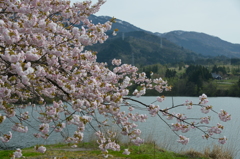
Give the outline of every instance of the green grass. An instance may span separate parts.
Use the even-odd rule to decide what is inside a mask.
[[[231,88],[232,84],[228,84],[220,82],[217,83],[217,88],[220,90],[229,90]]]
[[[10,155],[15,151],[7,150],[1,150],[0,153],[0,158],[2,159],[6,159],[4,158],[9,159],[10,157]]]
[[[104,158],[100,150],[98,149],[96,144],[92,142],[88,143],[83,143],[79,144],[79,148],[84,148],[87,150],[81,151],[70,151],[71,147],[68,146],[70,145],[60,143],[58,144],[51,145],[47,145],[47,150],[45,154],[42,154],[35,151],[33,147],[29,148],[26,148],[22,150],[23,155],[27,159],[31,158],[32,159],[43,159],[57,157],[60,159],[79,158],[77,159],[83,158],[81,159],[90,158]],[[162,149],[152,143],[147,143],[140,146],[130,145],[125,144],[121,147],[121,151],[113,151],[109,150],[109,154],[110,158],[137,159],[191,159],[205,159],[198,156],[190,157],[188,156],[190,155],[185,155]],[[9,150],[1,150],[0,153],[0,158],[3,159],[9,159],[11,154],[15,151]],[[126,155],[122,154],[125,148],[128,148],[131,153],[130,155]]]
[[[129,151],[132,153],[128,156],[127,157],[133,159],[154,159],[152,158],[161,159],[172,159],[170,158],[179,159],[185,159],[188,157],[185,155],[183,155],[175,153],[170,151],[166,151],[159,148],[154,148],[153,144],[143,144],[145,145],[137,146],[130,146]],[[113,151],[109,152],[115,156],[123,157],[123,158],[127,156],[122,154],[122,151],[118,152],[111,152]]]
[[[218,89],[223,90],[229,90],[232,86],[234,84],[238,82],[238,79],[234,78],[229,79],[217,80],[214,80],[215,83],[216,81],[217,87]]]

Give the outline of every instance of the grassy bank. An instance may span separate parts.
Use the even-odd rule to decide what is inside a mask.
[[[230,151],[223,150],[220,146],[214,146],[211,151],[207,148],[204,152],[198,152],[191,150],[185,152],[177,153],[170,151],[165,150],[156,145],[152,142],[153,143],[146,143],[140,146],[137,146],[125,144],[121,147],[121,151],[109,151],[109,158],[120,159],[122,158],[127,159],[231,159],[233,158]],[[95,142],[89,142],[87,143],[83,143],[79,144],[77,148],[72,148],[66,144],[61,143],[52,145],[46,145],[47,149],[46,153],[42,154],[35,151],[33,147],[23,149],[22,152],[26,159],[65,159],[99,159],[104,158]],[[15,151],[12,150],[0,150],[0,159],[9,159],[11,154]],[[131,153],[129,156],[121,154],[125,148],[128,148]]]

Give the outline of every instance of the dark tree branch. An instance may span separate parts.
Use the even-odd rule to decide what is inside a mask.
[[[60,89],[60,90],[64,92],[64,94],[66,94],[69,98],[70,96],[71,95],[67,92],[57,84],[57,83],[50,79],[46,77],[46,79],[50,82],[55,86]]]

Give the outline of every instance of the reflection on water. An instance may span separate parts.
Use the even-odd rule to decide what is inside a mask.
[[[213,147],[214,144],[218,144],[217,140],[210,139],[206,140],[202,139],[202,132],[197,130],[193,130],[183,135],[189,137],[190,141],[188,145],[182,145],[176,142],[178,138],[169,128],[162,120],[157,117],[151,117],[149,116],[148,121],[144,123],[137,123],[142,131],[142,136],[147,139],[151,139],[155,141],[166,148],[175,151],[181,151],[191,149],[193,149],[201,151],[207,147]],[[240,98],[224,97],[215,97],[213,98],[209,98],[209,104],[214,106],[212,108],[218,112],[222,109],[226,110],[228,112],[232,115],[232,120],[226,123],[220,122],[218,118],[217,114],[212,113],[206,114],[201,114],[200,107],[196,107],[191,110],[186,109],[186,107],[180,107],[176,109],[171,111],[176,113],[180,112],[185,114],[189,117],[197,117],[212,116],[211,121],[212,125],[216,125],[219,121],[225,128],[222,134],[228,137],[227,144],[222,146],[234,150],[238,152],[240,145],[239,121],[240,117],[239,113],[240,111]],[[4,145],[3,143],[0,143],[0,147],[4,148],[29,147],[38,144],[50,144],[64,141],[62,137],[59,133],[54,133],[46,140],[38,139],[34,138],[32,134],[34,130],[33,128],[29,127],[29,131],[27,134],[21,133],[17,133],[12,131],[13,135],[12,140]],[[194,104],[199,102],[197,97],[173,97],[173,101],[175,105],[182,104],[187,100],[192,100]],[[6,133],[11,130],[12,124],[9,120],[5,120],[0,126],[1,132]],[[172,97],[166,97],[165,101],[161,103],[158,103],[161,109],[172,106]],[[143,97],[138,99],[147,104],[152,103],[157,98],[153,97]],[[91,138],[93,133],[92,129],[87,129],[85,135],[84,133],[85,140]],[[75,128],[69,125],[68,130],[70,135],[74,132]],[[143,110],[139,110],[135,109],[135,112],[143,113],[145,114],[149,112]],[[37,121],[31,121],[31,125],[38,125]],[[127,107],[122,107],[123,110],[127,111]],[[166,121],[170,123],[175,122],[174,120],[171,121]],[[240,153],[238,154],[235,155],[240,157]],[[132,104],[136,104],[138,103],[130,102]],[[218,137],[222,137],[221,135]]]

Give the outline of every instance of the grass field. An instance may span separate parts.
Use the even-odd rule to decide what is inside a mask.
[[[212,150],[207,149],[202,153],[191,150],[184,152],[180,153],[176,153],[171,151],[167,151],[159,147],[153,143],[146,143],[140,146],[129,145],[124,143],[120,151],[109,151],[109,155],[108,158],[121,159],[232,159],[231,152],[223,150],[218,146],[214,146]],[[101,152],[98,148],[96,143],[91,142],[89,143],[83,143],[79,144],[77,148],[71,148],[69,145],[61,143],[52,145],[47,145],[47,151],[43,154],[36,152],[33,147],[23,149],[22,152],[25,159],[103,159],[104,157]],[[0,150],[0,159],[9,159],[11,155],[15,151],[11,150]],[[130,155],[126,155],[122,154],[125,148],[128,148],[131,153]]]
[[[47,150],[45,154],[42,154],[35,151],[34,148],[27,148],[22,150],[23,155],[28,159],[48,159],[56,157],[56,158],[61,159],[68,159],[72,158],[81,159],[85,159],[89,158],[94,159],[94,158],[99,159],[104,158],[100,151],[97,147],[97,145],[90,143],[81,143],[78,148],[72,148],[65,144],[58,144],[46,146]],[[134,146],[132,145],[128,147],[131,154],[127,156],[127,155],[122,154],[124,149],[126,145],[121,148],[121,151],[109,151],[109,158],[116,158],[143,159],[150,159],[154,158],[163,159],[173,158],[180,159],[187,159],[186,155],[178,154],[170,151],[166,151],[154,146],[153,144],[145,144],[141,146]],[[0,158],[3,159],[9,159],[11,154],[15,151],[7,150],[4,150],[0,151]]]

